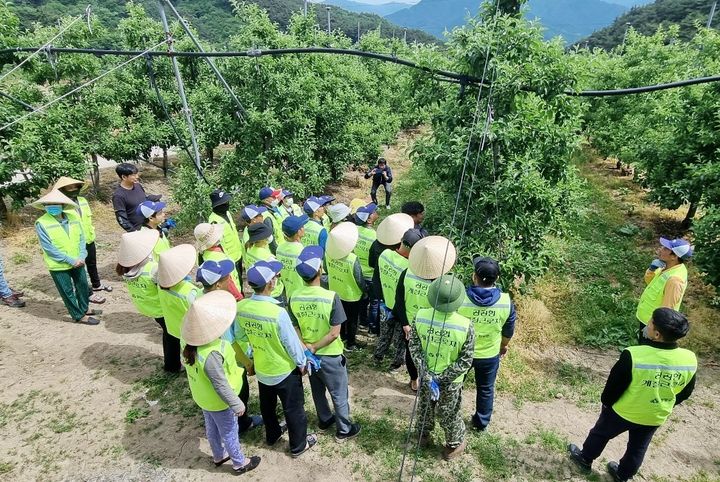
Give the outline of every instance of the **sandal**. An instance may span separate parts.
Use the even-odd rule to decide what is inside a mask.
[[[98,294],[92,294],[89,298],[89,303],[101,304],[105,303],[106,299],[106,298]]]
[[[258,467],[261,461],[261,456],[251,456],[248,462],[245,466],[238,468],[233,467],[233,473],[236,475],[241,475],[253,470]]]
[[[295,453],[291,453],[291,457],[293,458],[297,458],[309,450],[318,442],[318,437],[314,434],[309,434],[306,438],[306,446],[299,452]]]
[[[104,314],[102,309],[88,309],[87,313],[86,311],[86,316],[91,316],[95,315],[96,316]]]
[[[414,392],[417,392],[418,390],[417,381],[410,380],[409,385],[410,389]]]
[[[219,467],[231,459],[231,457],[230,456],[226,456],[226,457],[220,460],[220,461],[214,462],[215,467]]]
[[[113,290],[112,286],[106,285],[101,284],[99,287],[94,287],[93,286],[92,291],[96,292],[99,291],[112,292]]]
[[[89,316],[85,319],[77,320],[74,322],[81,324],[91,325],[92,326],[100,324],[100,320],[97,319],[92,317],[93,316]]]

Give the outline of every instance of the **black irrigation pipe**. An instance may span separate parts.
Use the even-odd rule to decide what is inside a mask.
[[[34,112],[38,110],[31,105],[9,94],[0,91],[0,97],[3,97],[8,99],[20,105],[27,110]]]

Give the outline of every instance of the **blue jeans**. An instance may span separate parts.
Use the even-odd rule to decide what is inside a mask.
[[[484,430],[490,422],[493,410],[495,383],[499,366],[500,356],[498,355],[492,358],[482,359],[473,359],[473,367],[475,372],[476,394],[476,411],[472,418],[473,424],[477,429]]]
[[[4,276],[4,266],[3,261],[1,256],[0,259],[0,298],[6,298],[12,295],[12,292]]]

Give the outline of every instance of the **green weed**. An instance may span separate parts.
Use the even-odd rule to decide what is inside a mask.
[[[136,422],[137,420],[148,417],[150,414],[150,410],[146,408],[142,407],[136,407],[128,410],[125,417],[125,422],[131,424]]]
[[[489,476],[496,477],[507,477],[511,475],[513,471],[514,463],[507,455],[513,451],[511,450],[517,443],[515,440],[503,437],[499,435],[488,433],[482,433],[477,436],[470,436],[468,441],[469,451],[483,467]]]
[[[525,438],[524,442],[531,445],[538,443],[543,447],[551,451],[562,453],[564,453],[569,442],[565,437],[550,429],[541,426],[534,432],[530,434]]]
[[[0,475],[10,473],[13,469],[15,464],[10,462],[0,462]]]
[[[17,252],[13,253],[10,259],[16,265],[26,264],[26,263],[30,262],[31,258],[27,253],[20,251],[21,252]]]
[[[57,417],[52,419],[48,424],[48,428],[55,433],[63,433],[71,431],[77,427],[80,423],[76,413],[70,412],[66,410],[62,410]]]

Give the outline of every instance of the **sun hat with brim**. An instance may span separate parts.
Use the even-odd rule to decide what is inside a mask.
[[[144,230],[124,233],[121,237],[118,255],[118,265],[129,268],[137,265],[150,256],[159,238],[160,234],[158,230],[154,229],[142,229]]]
[[[333,205],[328,208],[327,213],[333,223],[339,223],[345,220],[350,213],[350,208],[343,203],[338,203]]]
[[[690,258],[693,254],[693,248],[687,240],[683,239],[675,239],[671,240],[666,238],[660,238],[659,243],[664,247],[670,250],[679,258],[684,260]]]
[[[45,205],[54,205],[58,204],[74,206],[76,205],[71,199],[59,191],[54,189],[45,195],[40,198],[32,203],[31,202],[31,206],[41,210],[43,210]]]
[[[281,262],[274,260],[269,261],[261,260],[258,261],[249,268],[247,272],[247,276],[248,284],[253,287],[259,287],[267,284],[281,272],[283,265]]]
[[[181,333],[182,340],[189,345],[196,346],[203,346],[220,338],[234,321],[237,311],[237,304],[232,294],[223,290],[216,290],[208,293],[197,299],[190,307],[184,318]]]
[[[465,297],[465,287],[461,281],[456,277],[452,275],[443,275],[431,283],[429,287],[427,296],[431,306],[439,312],[449,313],[455,311],[463,304]]]
[[[408,257],[409,267],[413,274],[427,280],[435,279],[449,272],[454,266],[456,259],[456,250],[451,241],[444,237],[438,236],[430,236],[422,239],[413,246]]]
[[[219,224],[201,223],[195,227],[194,232],[197,250],[200,252],[204,251],[218,244],[222,237],[223,236],[224,226]]]
[[[400,243],[405,232],[410,229],[414,228],[414,220],[409,215],[402,213],[397,213],[389,216],[381,222],[377,229],[377,240],[381,243],[388,246],[396,245]]]
[[[158,285],[162,288],[169,288],[177,284],[189,275],[195,265],[197,257],[197,252],[193,245],[187,244],[181,244],[159,254],[158,279]]]
[[[326,254],[331,259],[340,259],[345,257],[352,252],[356,245],[359,237],[358,227],[353,223],[349,222],[342,222],[332,229],[328,235],[326,246]]]
[[[247,228],[249,236],[248,242],[255,242],[266,239],[270,238],[273,234],[273,229],[269,227],[263,223],[258,223],[248,226]]]
[[[79,189],[82,190],[87,187],[86,182],[65,176],[61,176],[56,182],[53,186],[53,190],[58,190],[72,186],[79,186]]]

